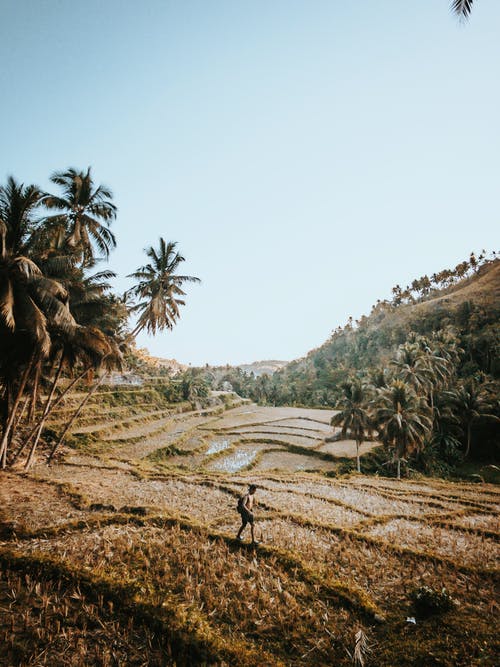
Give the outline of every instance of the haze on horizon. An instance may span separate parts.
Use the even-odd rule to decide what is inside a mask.
[[[258,360],[299,358],[323,343],[335,327],[368,312],[377,299],[389,298],[391,287],[457,264],[473,251],[498,249],[499,116],[500,98],[498,83],[500,4],[491,0],[477,0],[469,21],[461,24],[449,10],[449,0],[403,3],[392,0],[345,2],[326,0],[260,0],[250,3],[239,0],[150,0],[142,5],[115,0],[75,2],[4,0],[0,4],[0,77],[4,101],[0,110],[0,179],[12,174],[19,180],[50,188],[49,177],[54,170],[92,166],[95,181],[111,186],[120,213],[113,227],[118,243],[108,266],[119,274],[115,287],[120,293],[132,284],[125,276],[145,263],[144,247],[157,244],[159,236],[178,242],[186,273],[202,278],[202,285],[189,287],[182,318],[175,329],[153,338],[141,334],[136,342],[154,354],[194,365],[247,363]]]

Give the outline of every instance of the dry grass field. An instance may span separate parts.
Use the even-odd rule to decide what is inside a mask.
[[[500,664],[495,622],[498,617],[499,493],[494,485],[455,483],[427,479],[414,481],[362,476],[324,476],[339,465],[334,456],[354,457],[355,443],[329,443],[328,453],[323,452],[332,412],[292,408],[263,408],[244,404],[225,410],[159,412],[140,421],[140,409],[121,421],[115,410],[106,421],[105,406],[94,405],[94,433],[88,413],[74,430],[81,433],[53,467],[39,463],[27,477],[13,471],[0,477],[0,665],[143,665],[255,667],[353,665],[356,632],[363,630],[370,650],[364,657],[366,667],[420,666],[474,667]],[[250,481],[257,484],[256,534],[261,544],[252,547],[248,531],[242,543],[234,540],[240,522],[235,503]],[[439,595],[444,588],[454,601],[451,610],[427,615],[414,608],[413,594],[424,585]]]

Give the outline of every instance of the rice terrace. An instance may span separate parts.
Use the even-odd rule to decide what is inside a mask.
[[[415,481],[366,476],[328,477],[335,467],[334,449],[337,445],[343,461],[355,455],[354,442],[327,443],[331,410],[261,407],[227,393],[222,404],[202,410],[154,410],[125,421],[114,404],[121,391],[138,411],[148,394],[145,389],[106,388],[96,395],[73,432],[79,447],[68,449],[56,465],[35,464],[28,478],[5,472],[1,488],[2,527],[0,609],[2,635],[1,664],[92,665],[352,665],[359,630],[367,644],[366,665],[493,665],[498,647],[495,629],[500,495],[494,485],[423,480]],[[234,539],[240,521],[234,506],[250,481],[257,484],[257,547]],[[417,616],[410,597],[423,588],[447,592],[455,604],[445,615]]]

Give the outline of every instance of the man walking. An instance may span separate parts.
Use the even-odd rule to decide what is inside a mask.
[[[256,485],[252,484],[249,487],[247,494],[240,498],[238,502],[238,510],[241,515],[242,524],[238,532],[237,537],[238,540],[242,540],[241,535],[247,524],[250,524],[251,532],[252,544],[259,544],[255,539],[254,530],[254,519],[253,508],[255,500],[254,495],[257,489]]]

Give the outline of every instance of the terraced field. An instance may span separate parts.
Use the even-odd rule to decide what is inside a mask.
[[[94,403],[94,431],[87,412],[72,445],[52,468],[40,462],[28,477],[3,472],[0,488],[0,649],[0,665],[94,665],[345,666],[353,664],[356,632],[364,631],[370,650],[364,660],[367,666],[491,666],[498,664],[498,640],[496,635],[500,492],[488,484],[452,484],[437,480],[405,481],[363,476],[331,478],[322,473],[336,468],[335,454],[354,457],[354,443],[324,443],[331,431],[329,411],[258,407],[229,400],[229,408],[150,410],[142,422],[139,413],[123,420],[120,411],[104,418],[105,400]],[[251,481],[258,485],[256,517],[257,547],[234,540],[239,524],[235,501]],[[444,587],[456,603],[452,611],[423,618],[412,607],[411,593],[423,585],[440,592]]]
[[[73,441],[80,457],[81,451],[114,461],[162,462],[171,469],[234,472],[246,470],[333,471],[338,465],[338,458],[353,458],[355,454],[355,443],[351,441],[325,442],[333,433],[330,422],[333,411],[311,409],[262,407],[243,401],[234,395],[226,394],[224,406],[220,402],[206,409],[194,410],[187,404],[175,405],[162,404],[152,387],[116,391],[106,390],[97,395],[72,428]],[[72,397],[68,405],[56,412],[51,425],[57,428],[71,413],[76,397]],[[362,454],[370,450],[377,444],[372,442],[361,445]],[[74,454],[68,450],[66,461],[74,461]],[[114,404],[118,398],[127,402],[126,406]]]

